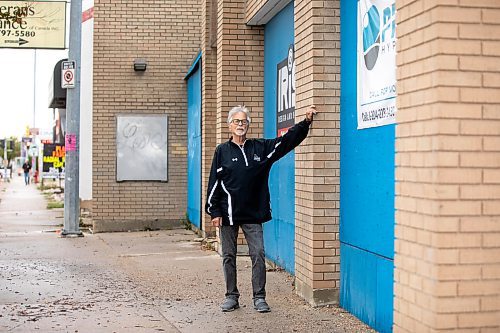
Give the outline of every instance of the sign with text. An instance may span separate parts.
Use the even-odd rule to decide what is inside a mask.
[[[276,104],[277,110],[277,135],[280,136],[284,135],[295,123],[295,69],[294,46],[290,45],[287,58],[277,64],[277,98]]]
[[[66,1],[0,1],[0,48],[55,49],[64,49],[66,36]]]
[[[61,86],[63,89],[68,88],[74,88],[75,86],[75,74],[76,62],[74,61],[63,61],[61,65],[62,73],[61,82]]]
[[[45,144],[43,148],[43,172],[52,172],[56,170],[60,172],[64,169],[65,165],[65,159],[66,155],[65,150],[65,146],[56,144]]]
[[[358,125],[358,129],[376,127],[395,123],[396,103],[396,17],[395,0],[360,0],[358,4],[358,25],[357,29],[358,41],[357,61]]]
[[[65,146],[67,151],[77,151],[77,141],[76,134],[66,134],[65,137]]]

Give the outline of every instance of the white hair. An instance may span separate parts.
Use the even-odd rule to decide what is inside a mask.
[[[251,119],[249,115],[249,110],[243,105],[240,105],[236,106],[231,109],[228,114],[227,123],[230,124],[235,114],[241,112],[245,113],[247,119],[249,123],[251,123]]]

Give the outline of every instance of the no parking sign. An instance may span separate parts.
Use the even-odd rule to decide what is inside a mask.
[[[68,88],[74,88],[75,86],[75,74],[76,62],[74,61],[63,61],[61,67],[62,71],[61,86],[63,89]]]

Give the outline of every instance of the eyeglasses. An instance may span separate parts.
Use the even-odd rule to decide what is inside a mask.
[[[248,125],[248,120],[246,119],[232,119],[231,122],[232,124],[237,125],[241,125],[245,126]]]

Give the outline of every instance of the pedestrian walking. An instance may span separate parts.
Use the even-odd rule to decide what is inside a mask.
[[[30,175],[31,165],[29,161],[30,160],[26,160],[22,166],[22,167],[24,171],[24,175],[25,185],[29,185],[30,181]]]
[[[293,126],[283,136],[272,139],[247,139],[247,134],[251,121],[248,109],[243,106],[236,106],[229,111],[227,122],[231,137],[228,141],[217,146],[212,163],[207,192],[206,212],[211,216],[213,225],[220,228],[220,236],[223,260],[223,269],[226,287],[225,299],[220,307],[223,312],[228,312],[239,308],[239,292],[237,286],[236,257],[238,232],[241,227],[247,242],[252,263],[252,278],[253,300],[254,309],[260,312],[269,312],[270,308],[266,300],[266,277],[265,256],[262,223],[271,220],[270,195],[268,185],[268,181],[271,165],[299,145],[307,136],[309,128],[314,116],[317,112],[314,106],[309,107],[305,119]]]

